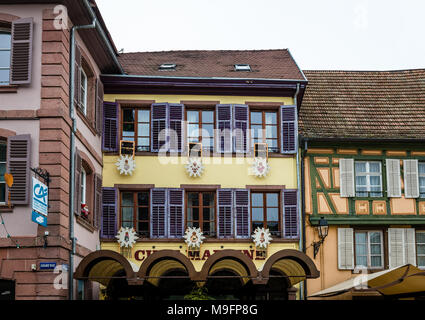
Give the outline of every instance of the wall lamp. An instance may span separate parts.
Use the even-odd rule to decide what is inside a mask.
[[[318,252],[320,247],[324,241],[328,234],[328,223],[326,219],[322,217],[321,218],[317,227],[316,226],[319,236],[319,238],[320,240],[316,242],[313,242],[314,253],[314,257],[315,259]]]

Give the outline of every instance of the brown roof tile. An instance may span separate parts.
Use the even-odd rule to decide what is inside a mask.
[[[376,138],[425,139],[425,69],[417,69],[413,70],[393,71],[303,71],[309,82],[302,103],[299,116],[299,124],[300,132],[304,137],[341,138]]]
[[[238,78],[257,78],[280,79],[305,80],[301,72],[287,49],[281,49],[279,50],[218,50],[196,51],[177,51],[145,52],[125,53],[120,55],[119,59],[125,71],[131,75],[162,76],[191,77],[215,77]],[[252,72],[238,72],[234,71],[234,64],[250,64]],[[165,63],[175,63],[177,66],[175,71],[167,71],[159,70],[159,66]]]

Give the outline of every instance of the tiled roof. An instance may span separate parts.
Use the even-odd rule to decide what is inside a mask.
[[[303,71],[309,82],[302,103],[299,116],[299,122],[300,134],[306,137],[368,138],[409,139],[425,139],[425,69],[416,69],[414,70],[390,71]]]
[[[305,80],[301,72],[287,49],[279,50],[217,50],[195,51],[177,51],[145,52],[125,53],[120,55],[119,59],[126,73],[133,75],[160,76],[191,77],[209,77],[244,78],[259,78],[278,79]],[[244,71],[234,71],[234,64],[248,64],[252,67],[250,72]],[[166,63],[176,64],[176,70],[159,70],[159,66]]]

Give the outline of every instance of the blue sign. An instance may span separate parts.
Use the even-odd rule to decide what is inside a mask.
[[[32,221],[36,223],[45,227],[47,227],[47,217],[33,210],[32,213]]]
[[[32,179],[33,181],[32,202],[32,209],[46,216],[48,215],[48,187],[37,179],[33,177]]]
[[[51,270],[55,269],[56,265],[56,262],[40,262],[40,264],[39,269],[42,270]]]

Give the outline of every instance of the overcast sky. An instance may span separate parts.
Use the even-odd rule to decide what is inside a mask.
[[[290,0],[97,0],[103,17],[118,49],[124,49],[124,52],[178,50],[269,49],[288,48],[301,69],[384,70],[419,68],[425,68],[425,1],[421,0],[312,0],[306,1]]]

